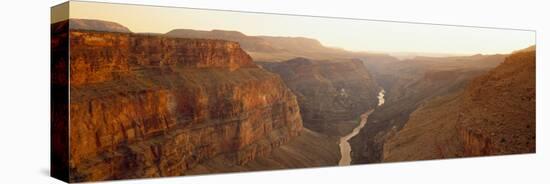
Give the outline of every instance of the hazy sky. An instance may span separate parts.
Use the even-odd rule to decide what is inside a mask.
[[[165,33],[173,29],[182,28],[188,29],[205,30],[219,29],[224,30],[236,30],[248,35],[291,36],[299,36],[317,39],[326,46],[343,48],[354,51],[409,52],[470,54],[481,54],[508,53],[535,44],[535,32],[529,31],[509,30],[433,25],[370,21],[309,17],[236,12],[189,9],[100,3],[71,1],[70,8],[70,18],[81,18],[106,20],[119,23],[127,27],[134,32],[142,32]]]

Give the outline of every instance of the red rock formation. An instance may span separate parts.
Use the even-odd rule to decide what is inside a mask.
[[[178,65],[187,68],[229,68],[231,71],[241,67],[257,67],[251,62],[251,58],[239,47],[238,43],[218,40],[182,39],[134,34],[72,31],[70,36],[71,48],[71,84],[76,85],[106,81],[116,79],[117,76],[124,76],[130,73],[131,68],[142,67],[154,67]]]
[[[244,164],[256,157],[267,154],[272,149],[279,146],[300,133],[302,125],[296,98],[278,76],[257,67],[236,42],[217,40],[187,39],[125,33],[119,33],[73,30],[70,34],[70,156],[69,165],[71,170],[70,178],[72,182],[147,177],[185,175],[187,170],[213,157],[225,156],[233,164]]]

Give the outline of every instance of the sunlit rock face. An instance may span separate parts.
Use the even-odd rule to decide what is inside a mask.
[[[74,182],[81,181],[184,175],[196,165],[215,157],[224,156],[232,164],[245,164],[259,156],[267,154],[273,149],[299,135],[303,128],[299,109],[295,95],[288,89],[279,76],[256,66],[236,42],[217,40],[170,38],[152,35],[78,30],[70,30],[70,147],[69,154],[70,180]]]

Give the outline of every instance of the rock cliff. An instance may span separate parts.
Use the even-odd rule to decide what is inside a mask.
[[[256,66],[236,42],[217,40],[173,38],[152,35],[78,30],[70,30],[70,147],[69,152],[70,182],[149,177],[186,175],[188,170],[214,157],[223,157],[231,165],[243,165],[258,157],[266,154],[300,134],[302,130],[302,122],[296,97],[285,85],[279,76]]]
[[[297,96],[305,127],[312,130],[330,135],[338,135],[338,123],[342,121],[355,120],[363,113],[376,106],[378,102],[377,95],[380,89],[360,60],[343,60],[339,61],[319,60],[312,60],[304,58],[296,58],[283,62],[263,62],[259,64],[266,69],[275,73],[279,74],[288,86]]]
[[[383,160],[387,162],[393,161],[416,160],[476,156],[527,153],[535,153],[535,53],[533,48],[525,51],[516,52],[507,57],[505,61],[494,69],[470,82],[465,89],[450,95],[442,96],[434,99],[414,111],[403,129],[399,131],[384,144]]]

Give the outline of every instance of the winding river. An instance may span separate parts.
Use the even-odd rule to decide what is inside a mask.
[[[339,166],[350,165],[351,163],[351,147],[348,141],[359,133],[359,132],[365,125],[367,121],[368,117],[374,110],[375,109],[372,109],[365,113],[360,116],[360,122],[358,126],[353,129],[350,133],[340,138],[340,142],[339,145],[341,154],[341,158],[339,162]],[[384,104],[384,94],[385,92],[383,88],[379,93],[378,96],[378,106],[380,106]]]

